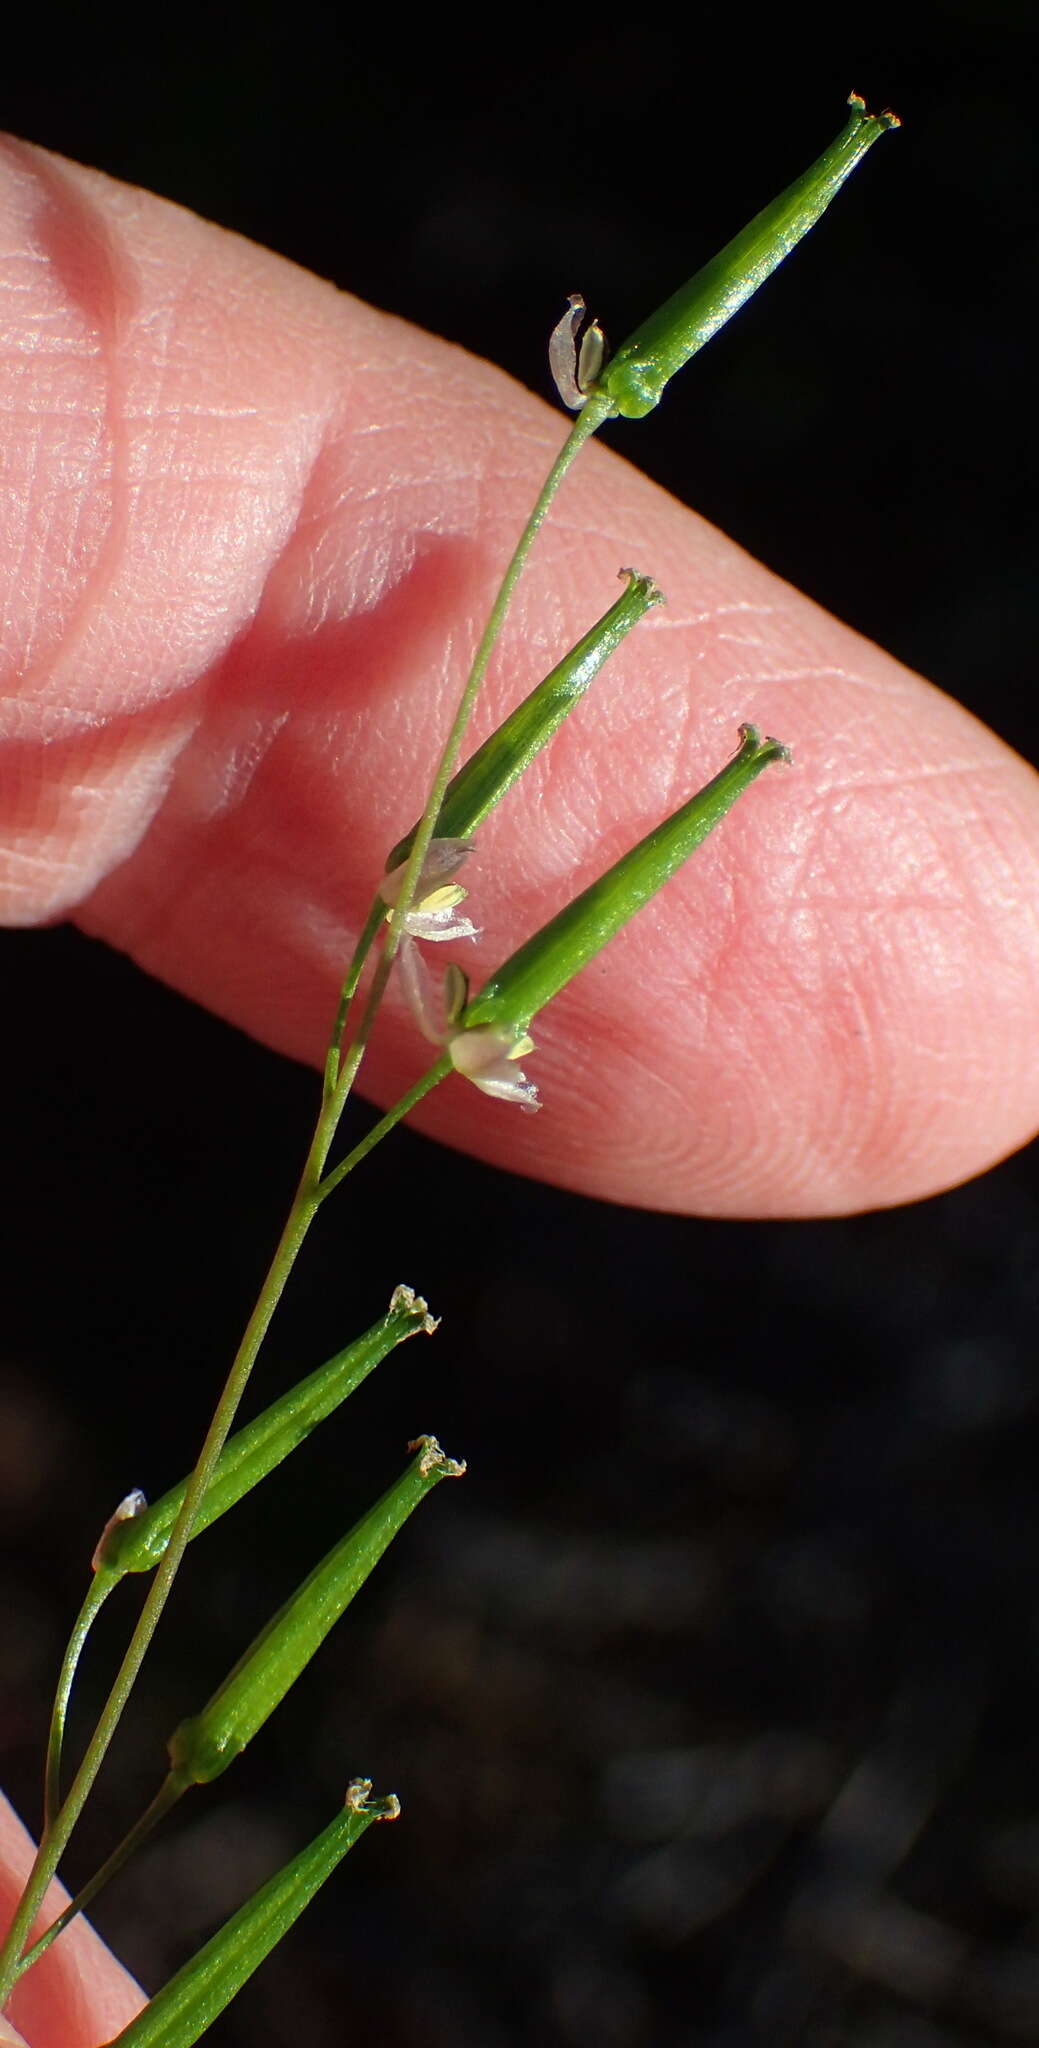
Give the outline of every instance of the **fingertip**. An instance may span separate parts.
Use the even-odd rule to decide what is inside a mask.
[[[36,1966],[19,1979],[7,2005],[7,2018],[16,2042],[22,2039],[33,2048],[96,2048],[97,2042],[109,2040],[142,2010],[145,1995],[84,1919],[74,1921]],[[7,1800],[0,1793],[0,1926],[7,1927],[32,1864],[34,1844]],[[50,1888],[37,1927],[40,1932],[68,1902],[69,1894],[56,1882]]]
[[[4,537],[9,564],[39,542],[27,586],[41,601],[37,667],[24,662],[9,729],[7,916],[29,919],[68,910],[147,968],[275,1047],[319,1063],[341,972],[388,850],[415,819],[498,579],[565,428],[556,415],[491,369],[148,196],[61,165],[75,202],[100,212],[121,294],[105,347],[65,349],[66,398],[96,425],[101,453],[80,475],[74,547],[53,546],[48,523]],[[633,553],[669,599],[621,649],[552,748],[484,830],[474,886],[485,972],[717,769],[743,719],[780,734],[796,766],[768,778],[610,950],[547,1010],[536,1031],[543,1117],[524,1121],[454,1079],[418,1113],[421,1126],[496,1163],[612,1199],[720,1214],[830,1213],[909,1199],[977,1171],[1031,1135],[1037,1119],[1036,776],[957,707],[806,601],[609,451],[592,448],[567,483],[519,593],[473,733],[478,740],[602,610]],[[383,1104],[413,1080],[421,1050],[393,1002],[363,1075]],[[31,437],[22,452],[48,503],[62,474],[60,443]],[[86,288],[45,265],[54,320],[83,322]]]

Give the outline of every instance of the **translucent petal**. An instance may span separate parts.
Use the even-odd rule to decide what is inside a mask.
[[[449,1049],[453,1067],[485,1092],[497,1098],[516,1102],[529,1111],[535,1111],[541,1106],[536,1089],[514,1062],[534,1047],[528,1037],[516,1038],[487,1025],[458,1033],[450,1040]]]
[[[460,1032],[452,1038],[449,1049],[455,1070],[475,1080],[487,1069],[507,1059],[514,1043],[513,1038],[491,1024],[474,1029]]]
[[[397,962],[402,986],[413,1017],[424,1037],[435,1045],[443,1045],[451,1032],[452,1022],[448,1015],[442,983],[430,970],[418,946],[412,938],[405,936],[398,951]]]
[[[506,1059],[502,1059],[493,1066],[472,1077],[476,1086],[491,1096],[516,1103],[529,1114],[540,1110],[541,1104],[536,1085],[528,1080],[522,1071]]]
[[[458,916],[454,905],[444,905],[431,909],[424,905],[416,905],[404,919],[404,932],[414,938],[434,942],[458,939],[478,939],[480,931],[467,916]]]
[[[549,366],[555,384],[563,403],[572,409],[578,409],[584,404],[584,395],[578,382],[577,338],[586,313],[585,301],[579,293],[568,294],[568,308],[553,330],[549,342]]]
[[[466,838],[445,838],[431,840],[421,871],[415,893],[415,904],[420,904],[428,897],[441,889],[460,868],[474,847],[474,842]],[[407,867],[406,860],[381,877],[377,892],[389,907],[395,906],[400,894]],[[465,892],[461,890],[453,900],[460,901]]]

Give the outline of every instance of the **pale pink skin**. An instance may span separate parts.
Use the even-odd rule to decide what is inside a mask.
[[[137,1984],[115,1960],[85,1921],[74,1922],[35,1968],[16,1987],[0,2020],[0,2048],[24,2042],[31,2048],[94,2048],[114,2037],[142,2007],[143,1995]],[[31,1864],[35,1846],[8,1804],[0,1794],[0,1927],[6,1927]],[[68,1901],[68,1894],[55,1883],[36,1925],[40,1933]]]
[[[319,1062],[344,960],[390,846],[413,821],[496,581],[565,428],[562,416],[491,368],[170,205],[13,142],[0,147],[0,360],[7,481],[0,502],[0,565],[6,587],[0,739],[0,919],[15,925],[68,917],[275,1048]],[[482,829],[465,877],[483,940],[458,952],[476,984],[511,948],[723,763],[748,719],[789,744],[796,766],[771,769],[688,867],[538,1021],[529,1068],[546,1108],[527,1118],[453,1076],[417,1112],[423,1129],[523,1173],[627,1202],[729,1216],[830,1214],[919,1197],[985,1168],[1034,1133],[1039,1099],[1039,781],[1027,765],[950,700],[809,603],[614,455],[593,446],[568,482],[535,552],[473,730],[479,739],[613,600],[622,563],[655,575],[669,599],[626,643],[543,759]],[[82,1933],[64,1941],[13,2007],[34,2048],[101,2041],[128,1981]],[[364,1075],[380,1104],[395,1098],[426,1062],[423,1043],[395,997]]]

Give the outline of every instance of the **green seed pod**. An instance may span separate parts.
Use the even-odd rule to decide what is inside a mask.
[[[448,785],[434,831],[437,839],[466,839],[550,740],[576,702],[583,696],[604,662],[651,606],[664,600],[653,579],[626,568],[619,573],[629,581],[623,595],[465,763]],[[417,825],[393,848],[385,863],[388,872],[408,860]]]
[[[266,1626],[199,1714],[179,1724],[169,1742],[171,1777],[181,1785],[208,1782],[221,1774],[264,1724],[297,1679],[423,1496],[445,1477],[462,1476],[465,1466],[445,1457],[434,1437],[421,1437],[411,1446],[418,1454],[402,1476],[326,1556]]]
[[[113,2039],[108,2048],[192,2048],[285,1935],[333,1871],[373,1821],[396,1819],[400,1809],[395,1795],[371,1803],[371,1781],[358,1779],[349,1787],[344,1808],[313,1842],[269,1881],[158,1992],[139,2015]]]
[[[867,114],[863,100],[853,93],[848,100],[853,112],[842,132],[821,156],[661,307],[645,320],[611,358],[592,387],[593,395],[610,399],[614,410],[627,418],[641,418],[657,405],[667,383],[759,287],[815,223],[866,152],[887,129],[900,125],[897,116],[887,111],[876,117]]]
[[[744,791],[771,762],[790,759],[783,745],[746,725],[740,728],[740,749],[729,764],[682,808],[663,822],[511,956],[464,1010],[461,1037],[452,1040],[449,1048],[454,1065],[478,1079],[465,1042],[471,1030],[494,1035],[514,1049],[503,1056],[514,1059],[532,1049],[525,1033],[536,1013],[572,979],[650,899],[712,831]]]
[[[423,1300],[407,1287],[396,1288],[387,1313],[370,1330],[300,1382],[227,1441],[219,1457],[192,1531],[193,1538],[213,1523],[266,1476],[348,1397],[392,1348],[419,1331],[430,1333],[437,1327]],[[183,1481],[148,1508],[140,1495],[129,1495],[105,1529],[95,1555],[95,1569],[116,1579],[125,1573],[151,1570],[162,1555],[184,1498],[188,1481]]]

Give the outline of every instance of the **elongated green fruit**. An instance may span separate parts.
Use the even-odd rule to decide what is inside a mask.
[[[621,570],[629,585],[622,596],[464,764],[448,785],[435,828],[436,838],[465,838],[471,834],[553,736],[576,702],[582,697],[610,654],[651,606],[664,600],[654,581],[631,570]],[[388,872],[407,860],[417,828],[413,828],[392,850],[385,863]]]
[[[615,412],[629,418],[641,418],[656,406],[668,381],[713,334],[742,306],[815,223],[866,152],[887,129],[899,126],[898,117],[887,111],[876,117],[868,115],[863,101],[855,94],[850,97],[851,117],[830,148],[637,329],[615,353],[590,388],[592,400],[608,398]]]
[[[654,895],[710,833],[746,789],[771,762],[788,759],[786,748],[772,738],[762,739],[752,726],[741,726],[739,751],[725,768],[679,810],[663,822],[511,956],[466,1007],[461,1018],[462,1040],[469,1029],[489,1026],[509,1034],[523,1034],[538,1011],[558,993]],[[454,1039],[449,1050],[457,1066],[459,1039]]]
[[[180,1723],[170,1740],[171,1776],[183,1784],[208,1782],[221,1774],[260,1729],[297,1679],[423,1496],[443,1478],[462,1476],[465,1466],[445,1457],[434,1437],[422,1437],[412,1446],[418,1453],[402,1476],[317,1566],[262,1631],[199,1715]]]
[[[423,1300],[408,1287],[398,1287],[387,1312],[370,1330],[304,1379],[226,1442],[192,1531],[194,1537],[218,1519],[283,1460],[354,1391],[392,1347],[420,1331],[432,1332],[436,1326]],[[187,1487],[185,1480],[132,1519],[112,1520],[99,1545],[95,1560],[98,1571],[116,1579],[125,1573],[152,1570],[164,1551]]]
[[[371,1803],[371,1781],[358,1780],[349,1788],[345,1808],[312,1843],[257,1892],[151,2000],[145,2010],[109,2043],[109,2048],[192,2048],[290,1928],[348,1851],[374,1821],[395,1819],[400,1809],[395,1796]]]

